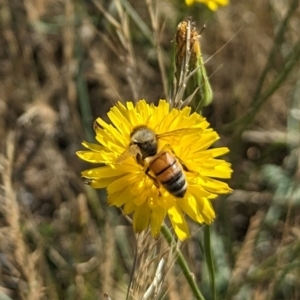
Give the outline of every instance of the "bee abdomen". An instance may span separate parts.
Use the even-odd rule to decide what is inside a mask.
[[[184,175],[182,171],[180,169],[180,172],[173,174],[173,177],[166,181],[163,181],[161,182],[166,189],[173,195],[180,198],[184,197],[185,194],[187,189],[187,183]]]
[[[187,184],[185,176],[180,166],[175,157],[171,156],[169,153],[165,152],[160,155],[152,162],[151,166],[154,173],[159,182],[164,186],[166,190],[176,197],[182,198],[185,194],[187,189]]]

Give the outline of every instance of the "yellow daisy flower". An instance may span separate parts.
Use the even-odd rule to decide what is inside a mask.
[[[164,100],[160,100],[158,106],[147,104],[145,100],[141,100],[135,105],[131,102],[127,102],[125,107],[120,101],[107,113],[112,125],[108,124],[100,118],[96,120],[94,128],[96,133],[96,138],[100,145],[83,142],[83,146],[89,150],[76,152],[80,158],[91,163],[105,164],[82,172],[82,177],[86,178],[92,188],[107,188],[108,204],[123,208],[124,214],[133,214],[133,227],[136,232],[140,232],[150,226],[152,235],[156,237],[159,233],[163,220],[168,216],[178,238],[183,240],[189,237],[189,229],[184,215],[187,215],[196,222],[210,224],[216,216],[210,201],[220,194],[230,193],[231,190],[227,184],[217,179],[229,179],[232,171],[229,163],[215,158],[228,152],[228,148],[223,148],[208,149],[219,137],[217,133],[209,128],[209,124],[206,119],[196,113],[191,113],[191,107],[186,107],[181,110],[173,108]],[[136,132],[149,140],[142,145],[136,136]],[[158,144],[153,147],[155,140]],[[151,143],[149,137],[154,139]],[[147,154],[150,150],[154,153]],[[161,170],[157,173],[157,167]]]
[[[229,4],[229,0],[185,0],[186,5],[190,6],[194,4],[196,2],[202,3],[206,5],[210,10],[215,11],[221,6],[227,6]]]

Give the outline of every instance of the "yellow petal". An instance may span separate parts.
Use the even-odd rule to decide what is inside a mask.
[[[133,225],[135,232],[141,232],[147,228],[149,224],[150,216],[151,211],[147,204],[147,202],[144,203],[144,204],[136,208],[135,211],[133,219]]]
[[[157,237],[158,237],[162,223],[165,218],[166,214],[166,210],[165,210],[161,208],[160,209],[152,210],[151,217],[150,221],[151,229],[152,236]]]
[[[187,6],[191,6],[194,2],[194,0],[185,0],[185,2]]]
[[[123,176],[115,179],[107,188],[108,195],[109,194],[113,194],[128,187],[129,188],[134,189],[134,185],[135,186],[138,179],[137,177],[129,173],[129,174]]]
[[[158,134],[162,133],[161,132],[161,128],[160,127],[165,116],[167,116],[169,112],[169,104],[168,102],[164,100],[160,100],[159,102],[159,106],[156,106],[152,103],[150,106],[152,113],[152,117],[149,117],[149,120],[147,121],[147,125],[151,128]]]
[[[218,5],[213,1],[209,1],[207,4],[207,5],[209,8],[210,9],[213,11],[217,10],[218,9]]]
[[[180,209],[179,209],[175,206],[174,206],[168,210],[168,215],[173,227],[176,234],[180,240],[184,240],[188,238],[190,234],[189,231],[189,229],[183,214],[182,213]]]
[[[227,179],[231,178],[232,169],[230,168],[230,164],[224,162],[224,164],[216,165],[217,166],[212,166],[209,168],[205,166],[198,169],[195,169],[195,171],[199,173],[203,176],[210,177]]]
[[[211,178],[207,177],[200,179],[199,177],[196,179],[199,179],[199,184],[200,184],[208,191],[215,194],[227,194],[231,192],[232,191],[230,187],[229,187],[227,183]]]
[[[205,150],[210,147],[213,143],[219,139],[219,137],[217,133],[215,132],[209,132],[207,133],[203,133],[203,134],[197,144],[193,147],[194,153],[197,153],[201,151]]]
[[[126,117],[121,113],[119,109],[116,109],[116,107],[113,107],[108,114],[108,116],[109,118],[116,128],[116,131],[113,132],[117,135],[115,136],[118,137],[122,139],[124,138],[124,134],[128,138],[132,129],[132,125]],[[123,134],[123,135],[121,134],[122,132]]]
[[[113,205],[117,207],[120,207],[127,203],[131,203],[133,204],[133,201],[134,197],[133,196],[130,192],[130,186],[127,187],[117,192],[110,194],[108,194],[108,196],[107,200],[109,205]],[[132,212],[133,211],[128,210],[127,213],[128,214]],[[133,209],[135,206],[133,205]],[[127,209],[129,208],[128,206]]]
[[[217,0],[218,4],[221,6],[225,6],[229,4],[229,0]]]
[[[115,170],[108,166],[105,166],[97,168],[87,170],[82,172],[82,177],[84,177],[94,179],[109,178],[113,178],[117,179],[120,176],[124,175],[124,171],[121,171]]]
[[[107,151],[107,148],[97,144],[91,143],[89,143],[85,141],[81,143],[83,144],[82,145],[87,148],[93,151],[94,151],[98,152]]]
[[[193,174],[189,174],[187,178],[188,180],[188,192],[191,194],[196,194],[200,197],[209,197],[211,193],[204,189],[202,185],[199,184],[199,182],[198,178],[195,178]]]
[[[146,102],[145,100],[140,100],[136,105],[136,109],[138,113],[140,116],[140,122],[145,124],[148,123],[149,118],[152,117],[153,113],[152,109],[151,108]]]
[[[210,201],[208,199],[201,197],[197,197],[197,195],[194,195],[194,197],[198,204],[199,209],[199,213],[200,213],[203,220],[206,224],[210,224],[215,218],[215,213]]]
[[[116,178],[112,177],[114,178],[101,178],[100,180],[98,179],[94,179],[88,184],[93,188],[98,189],[105,188],[110,184],[115,181]]]
[[[129,137],[130,136],[125,134],[123,135],[114,127],[112,125],[108,124],[100,118],[96,118],[96,122],[99,126],[94,126],[94,129],[96,133],[96,139],[97,141],[108,149],[112,151],[118,151],[116,152],[121,153],[124,151],[128,144],[127,143]]]
[[[136,210],[136,206],[133,201],[129,200],[131,199],[126,198],[126,201],[124,205],[123,210],[126,215],[128,215],[135,211]]]
[[[201,154],[204,154],[206,153],[211,154],[211,157],[218,157],[222,155],[227,154],[229,151],[230,150],[226,147],[221,147],[217,148],[209,149],[202,152],[205,152]]]
[[[111,162],[115,160],[115,155],[114,157],[113,153],[98,152],[90,151],[77,151],[76,154],[79,157],[83,160],[93,163],[107,163]]]
[[[178,206],[182,209],[182,211],[186,213],[190,218],[199,223],[203,223],[204,221],[204,220],[201,214],[201,210],[199,207],[198,203],[194,197],[194,196],[190,194],[186,197],[177,201]]]

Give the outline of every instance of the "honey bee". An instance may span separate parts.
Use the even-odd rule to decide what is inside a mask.
[[[158,151],[158,141],[162,136],[170,134],[169,133],[158,135],[152,130],[146,126],[138,126],[130,133],[130,143],[128,148],[121,156],[119,160],[120,161],[129,155],[134,156],[137,162],[145,168],[146,175],[149,176],[157,187],[161,185],[172,195],[179,198],[183,198],[187,190],[188,185],[184,171],[188,171],[185,165],[181,162],[179,160],[171,150],[163,148],[162,150]],[[176,134],[175,130],[172,134]]]

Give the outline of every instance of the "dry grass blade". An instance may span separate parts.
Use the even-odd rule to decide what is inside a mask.
[[[165,67],[164,53],[160,45],[160,35],[161,35],[160,31],[159,16],[160,16],[158,8],[158,1],[156,0],[146,0],[151,21],[152,28],[154,37],[154,42],[156,49],[157,57],[159,65],[162,82],[163,83],[164,97],[167,97],[168,93],[168,84],[167,75]]]
[[[12,182],[12,169],[14,153],[14,135],[11,131],[8,135],[6,143],[7,157],[2,157],[2,162],[1,171],[3,186],[3,193],[1,207],[1,212],[5,218],[6,226],[6,230],[1,232],[6,235],[1,240],[6,242],[1,244],[1,248],[0,251],[5,253],[3,259],[13,266],[17,271],[17,278],[19,285],[23,285],[23,288],[17,292],[17,294],[12,297],[20,297],[20,299],[31,299],[36,300],[43,299],[44,287],[43,277],[40,273],[42,249],[37,248],[34,252],[30,251],[26,243],[24,233],[22,229],[22,223],[23,219],[21,210],[19,206]],[[16,276],[15,274],[8,274],[8,276]]]
[[[227,293],[226,299],[231,299],[236,292],[238,288],[243,282],[243,280],[246,276],[250,268],[254,261],[253,253],[255,248],[255,244],[256,238],[260,231],[262,222],[263,222],[265,215],[265,211],[261,210],[256,213],[256,215],[252,217],[247,233],[238,257],[236,261],[235,266],[232,272],[232,276],[231,276]]]
[[[127,77],[128,82],[129,82],[134,100],[137,101],[139,97],[138,83],[138,77],[137,68],[133,46],[129,26],[129,18],[127,13],[120,1],[114,1],[114,5],[118,13],[119,21],[115,18],[106,10],[103,7],[99,2],[93,0],[96,7],[102,12],[104,16],[110,23],[115,29],[119,40],[119,47],[122,46],[122,49],[117,49],[117,56],[122,62],[125,66],[124,70],[125,70]],[[118,47],[116,44],[113,46]],[[121,56],[120,53],[124,53]]]
[[[170,267],[170,250],[166,243],[161,238],[155,241],[154,242],[150,232],[139,234],[137,241],[137,257],[132,281],[130,291],[130,295],[132,299],[159,299],[164,282],[164,275]]]
[[[166,263],[164,258],[162,258],[159,263],[155,272],[155,274],[153,280],[151,284],[146,291],[142,299],[144,300],[151,299],[155,299],[159,294],[163,280],[163,271],[165,264]]]

